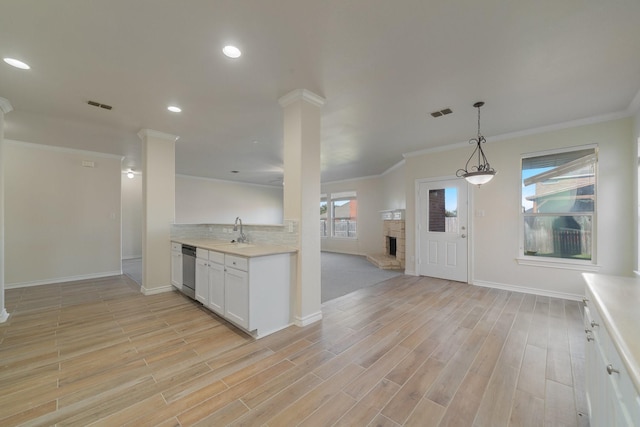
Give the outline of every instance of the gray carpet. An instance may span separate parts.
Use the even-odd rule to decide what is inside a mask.
[[[402,274],[402,271],[396,270],[383,270],[378,268],[372,264],[363,256],[342,254],[327,252],[321,252],[321,297],[322,303],[350,293],[362,288],[373,285]]]
[[[122,267],[123,273],[141,285],[142,283],[142,258],[135,258],[131,259],[122,260]]]

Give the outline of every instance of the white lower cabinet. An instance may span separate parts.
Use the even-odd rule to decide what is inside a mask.
[[[225,308],[224,315],[229,320],[245,329],[250,330],[249,315],[249,274],[245,271],[238,270],[234,268],[227,267],[225,273]]]
[[[593,303],[594,298],[587,288],[586,304],[584,312],[585,331],[587,338],[587,344],[585,350],[586,364],[586,392],[590,415],[590,426],[640,426],[640,399],[629,374],[621,360],[614,344],[602,321],[602,317],[597,308]]]
[[[182,245],[178,243],[172,243],[171,252],[171,282],[173,286],[181,290],[183,284],[183,280],[182,249]]]
[[[195,297],[197,301],[201,302],[205,307],[208,303],[209,297],[209,262],[207,258],[196,257],[195,278]]]
[[[250,258],[198,248],[196,262],[196,299],[209,309],[258,338],[280,330],[291,324],[290,293],[291,282],[290,277],[290,263],[291,253],[277,254]]]
[[[223,263],[221,263],[210,261],[209,264],[208,276],[209,292],[209,299],[208,304],[204,304],[211,310],[220,315],[224,316],[225,312],[225,267]]]

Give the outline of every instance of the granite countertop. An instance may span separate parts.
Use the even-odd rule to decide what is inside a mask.
[[[619,354],[637,390],[640,394],[640,335],[639,331],[640,323],[640,278],[611,276],[589,273],[582,273],[595,300],[593,303],[601,314],[606,327]]]
[[[296,253],[297,249],[287,246],[273,244],[255,243],[232,243],[228,241],[216,239],[198,238],[172,238],[170,241],[193,246],[205,249],[246,257],[256,257],[287,253]]]

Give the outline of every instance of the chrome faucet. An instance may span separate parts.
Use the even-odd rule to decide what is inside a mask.
[[[246,236],[243,232],[243,226],[242,221],[240,217],[236,217],[235,222],[233,229],[233,231],[238,231],[238,222],[240,225],[240,235],[237,239],[238,244],[239,243],[244,243],[248,240]]]

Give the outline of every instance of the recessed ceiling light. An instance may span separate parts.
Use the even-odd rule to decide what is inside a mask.
[[[167,107],[168,110],[175,113],[180,113],[182,111],[179,107],[171,105]]]
[[[8,64],[17,68],[28,70],[30,67],[29,65],[19,60],[12,58],[3,58],[4,62]]]
[[[237,58],[241,56],[241,52],[237,47],[230,45],[228,45],[223,48],[223,52],[227,57],[232,58]]]

